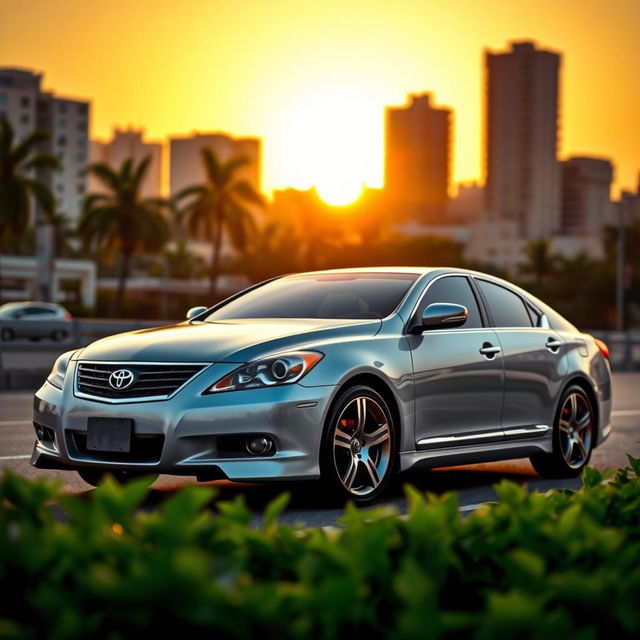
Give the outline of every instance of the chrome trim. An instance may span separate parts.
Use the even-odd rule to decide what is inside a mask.
[[[497,346],[489,346],[487,347],[481,347],[479,350],[480,353],[484,355],[494,355],[501,352],[501,347]]]
[[[512,428],[504,430],[505,437],[515,437],[531,435],[541,435],[546,432],[550,430],[550,425],[536,425],[532,427]]]
[[[442,436],[438,437],[424,438],[418,441],[418,446],[423,446],[439,444],[445,444],[449,443],[454,444],[460,442],[464,442],[472,440],[480,440],[488,438],[502,438],[504,435],[504,431],[501,430],[495,431],[465,435],[451,436]]]
[[[130,361],[126,362],[114,361],[77,360],[74,373],[73,388],[73,392],[75,397],[86,399],[107,404],[121,404],[160,401],[170,400],[188,384],[205,372],[208,368],[214,364],[210,362],[168,362],[146,361]],[[183,384],[170,394],[152,396],[148,396],[121,398],[108,398],[87,394],[78,390],[78,376],[80,364],[91,364],[121,366],[125,367],[139,365],[180,366],[200,366],[204,368],[186,380]]]
[[[445,445],[449,444],[454,445],[457,443],[465,443],[471,441],[488,439],[489,438],[514,438],[526,436],[542,435],[551,429],[548,425],[536,425],[532,427],[512,428],[503,430],[472,434],[451,436],[444,436],[419,439],[417,446],[427,446],[440,444]]]

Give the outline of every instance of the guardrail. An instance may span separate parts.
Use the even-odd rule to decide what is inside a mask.
[[[605,342],[609,348],[611,365],[614,370],[621,371],[627,371],[640,369],[640,331],[614,332],[616,331],[597,331],[595,330],[586,332]]]
[[[56,353],[84,346],[97,339],[124,332],[173,324],[176,322],[168,320],[139,321],[135,320],[108,320],[100,319],[96,320],[74,319],[70,321],[61,320],[47,321],[26,321],[42,328],[34,337],[6,341],[0,340],[0,372],[4,371],[3,352],[49,352]],[[16,330],[16,335],[22,334],[17,329],[17,321],[5,320],[0,320],[0,336],[3,329]],[[55,332],[64,332],[65,338],[56,342],[52,338]]]

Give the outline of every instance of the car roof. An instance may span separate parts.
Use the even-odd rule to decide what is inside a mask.
[[[31,301],[12,302],[6,303],[0,306],[0,309],[6,310],[24,308],[40,307],[47,308],[54,310],[62,309],[62,306],[56,303],[43,302]]]
[[[499,280],[501,279],[489,274],[468,269],[452,267],[434,266],[429,267],[423,266],[387,266],[383,267],[366,267],[331,269],[293,273],[287,274],[281,277],[290,277],[310,275],[321,275],[358,273],[377,274],[411,274],[419,276],[430,274],[438,275],[442,273],[457,273],[492,278]]]

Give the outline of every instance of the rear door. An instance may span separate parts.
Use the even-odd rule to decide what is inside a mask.
[[[541,315],[516,291],[491,281],[475,276],[474,280],[484,301],[500,342],[505,369],[504,400],[501,423],[506,439],[537,437],[549,432],[553,424],[556,396],[564,380],[563,357],[564,343],[559,335],[551,329],[541,326]]]
[[[430,283],[413,316],[413,320],[420,317],[424,308],[432,303],[443,302],[465,305],[469,313],[466,323],[458,328],[428,330],[421,334],[407,336],[413,361],[416,429],[416,445],[419,450],[489,442],[502,439],[500,422],[503,399],[503,366],[495,330],[487,326],[469,279],[463,275],[446,275]]]

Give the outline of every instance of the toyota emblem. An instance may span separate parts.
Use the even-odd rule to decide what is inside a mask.
[[[134,373],[128,369],[120,369],[111,373],[108,380],[111,387],[117,390],[122,390],[127,388],[132,385],[135,379]]]

